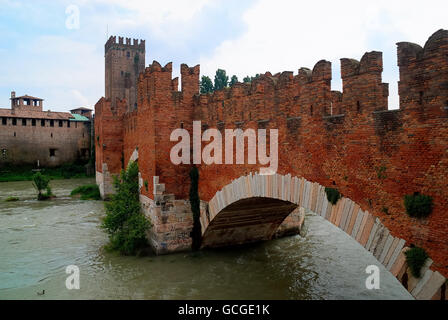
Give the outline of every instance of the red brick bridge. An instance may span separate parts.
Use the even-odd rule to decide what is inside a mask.
[[[448,272],[448,30],[439,30],[430,37],[424,46],[405,42],[398,43],[399,87],[400,105],[398,110],[388,110],[388,84],[382,82],[382,52],[368,52],[359,60],[341,59],[342,92],[331,90],[331,63],[321,59],[312,70],[302,67],[295,76],[292,71],[273,75],[268,72],[250,83],[237,83],[232,87],[209,94],[199,94],[200,67],[181,66],[181,91],[178,90],[178,78],[173,79],[171,62],[163,67],[155,61],[140,74],[138,80],[138,108],[129,109],[125,100],[100,99],[95,107],[96,163],[97,181],[104,196],[113,192],[111,180],[131,159],[139,162],[142,208],[153,224],[149,239],[156,252],[163,253],[189,249],[191,244],[192,215],[188,199],[191,165],[173,165],[170,160],[170,149],[178,142],[169,142],[173,129],[182,128],[192,132],[193,121],[201,121],[202,129],[215,128],[224,133],[224,129],[279,129],[279,167],[276,175],[264,176],[256,174],[261,165],[199,165],[199,193],[201,201],[201,221],[204,246],[221,246],[273,238],[281,224],[294,223],[299,208],[306,208],[325,218],[351,236],[375,256],[387,269],[391,271],[417,299],[444,299],[447,293],[445,277]],[[427,219],[410,218],[404,211],[403,196],[416,192],[433,196],[435,209]],[[411,277],[403,252],[412,244],[423,247],[431,258],[424,267],[421,279]],[[324,187],[337,188],[345,196],[335,205],[331,205],[326,198]]]

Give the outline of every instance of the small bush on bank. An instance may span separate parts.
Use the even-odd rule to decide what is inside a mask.
[[[406,260],[407,263],[410,269],[413,276],[417,278],[421,278],[421,269],[429,257],[425,250],[422,248],[416,247],[412,247],[412,248],[405,252]]]
[[[333,188],[325,188],[325,190],[327,197],[328,201],[333,205],[335,205],[339,200],[342,196],[338,190]]]
[[[95,184],[90,184],[92,185],[86,185],[75,188],[71,193],[71,197],[72,196],[80,195],[80,199],[83,200],[100,200],[101,198],[99,187]]]
[[[407,214],[412,217],[424,218],[430,215],[433,209],[433,201],[432,197],[417,193],[411,195],[406,195],[404,198],[404,203],[406,210]]]
[[[135,255],[141,249],[147,246],[147,240],[146,233],[150,226],[150,223],[141,211],[139,199],[138,164],[132,161],[126,170],[121,172],[120,178],[115,178],[114,182],[114,186],[116,190],[116,194],[112,196],[110,202],[105,203],[106,211],[106,216],[101,227],[108,233],[110,241],[106,249],[113,251],[117,251],[125,255]]]
[[[14,202],[19,201],[19,198],[17,197],[10,196],[12,197],[8,197],[5,201],[6,202]]]
[[[50,184],[49,186],[50,181],[50,177],[43,175],[39,172],[38,172],[33,175],[32,179],[33,181],[33,185],[38,192],[38,200],[41,201],[49,199],[54,196],[51,189]],[[45,194],[42,190],[46,190]]]

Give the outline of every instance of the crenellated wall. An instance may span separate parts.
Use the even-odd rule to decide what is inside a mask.
[[[97,172],[104,175],[104,164],[110,174],[117,174],[121,167],[121,152],[126,163],[135,149],[139,151],[139,164],[142,181],[147,181],[148,188],[142,187],[141,194],[148,199],[155,199],[154,176],[164,185],[164,194],[171,194],[175,199],[188,200],[190,165],[173,165],[170,160],[170,150],[177,142],[170,142],[170,134],[174,129],[185,128],[192,134],[192,120],[201,120],[203,130],[217,127],[223,134],[225,129],[279,129],[279,174],[301,177],[324,186],[337,188],[345,196],[357,203],[363,211],[368,211],[380,220],[393,236],[405,239],[407,245],[413,244],[424,247],[434,261],[433,268],[448,276],[448,190],[448,31],[440,30],[430,37],[424,48],[411,43],[398,43],[398,62],[400,69],[400,109],[388,110],[388,85],[382,82],[382,52],[367,52],[359,61],[352,59],[341,59],[342,92],[331,90],[331,62],[321,60],[311,69],[301,68],[297,75],[287,72],[275,74],[265,73],[251,83],[237,83],[232,87],[205,95],[198,95],[200,68],[181,65],[181,91],[177,91],[178,78],[172,80],[172,67],[170,63],[163,67],[155,61],[140,74],[138,82],[138,110],[128,113],[118,105],[116,109],[111,109],[109,100],[101,99],[96,106],[96,134],[101,138],[97,145]],[[233,180],[259,170],[259,165],[199,165],[200,174],[199,191],[201,200],[208,202],[225,186]],[[420,192],[434,197],[434,211],[428,219],[419,220],[406,216],[402,197],[415,192]],[[177,212],[170,221],[172,230],[186,217]]]

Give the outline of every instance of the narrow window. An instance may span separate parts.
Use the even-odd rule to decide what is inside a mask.
[[[184,127],[184,123],[182,121],[180,125],[181,129],[185,128]]]
[[[59,127],[63,127],[63,121],[61,120],[59,120]]]
[[[14,118],[12,120],[12,125],[15,126],[17,125],[17,120],[18,119]]]
[[[420,91],[419,94],[419,104],[422,105],[423,103],[423,95],[424,95],[423,91]]]
[[[55,157],[56,155],[56,149],[49,149],[50,155],[50,157]]]
[[[16,132],[14,132],[14,137],[16,137]]]
[[[310,110],[310,115],[313,116],[313,105],[311,105]]]
[[[70,121],[67,121],[67,127],[70,128]]]
[[[27,123],[26,119],[22,119],[22,126],[26,126],[27,124]]]
[[[51,133],[51,138],[53,138],[53,133]]]
[[[54,127],[54,120],[50,120],[50,127]]]
[[[36,119],[32,119],[32,126],[36,126]]]
[[[8,118],[4,117],[2,119],[2,125],[7,125],[7,119]]]
[[[41,121],[41,126],[44,127],[45,127],[45,121],[43,118]]]
[[[359,101],[357,101],[357,112],[360,113],[361,113],[361,106]]]
[[[128,50],[127,54],[127,58],[130,58],[130,52]]]

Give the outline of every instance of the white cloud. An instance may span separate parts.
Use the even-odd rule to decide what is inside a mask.
[[[339,59],[344,57],[360,59],[366,51],[379,50],[395,51],[395,43],[399,41],[419,42],[422,46],[432,33],[441,28],[447,27],[446,14],[448,10],[448,1],[386,1],[382,0],[369,3],[357,0],[325,1],[320,0],[308,1],[280,0],[276,1],[260,0],[244,14],[244,20],[247,25],[247,31],[238,38],[222,42],[211,55],[201,57],[201,73],[212,76],[217,68],[223,68],[230,74],[237,74],[241,80],[244,76],[269,71],[273,73],[284,71],[296,71],[301,67],[313,67],[315,63],[322,59],[332,61],[333,67],[334,89],[340,89],[339,70],[340,66]],[[398,70],[385,70],[384,81],[390,83],[391,107],[398,106],[397,88]],[[394,68],[396,60],[384,62],[385,68]],[[376,47],[371,44],[379,42],[386,47]]]

